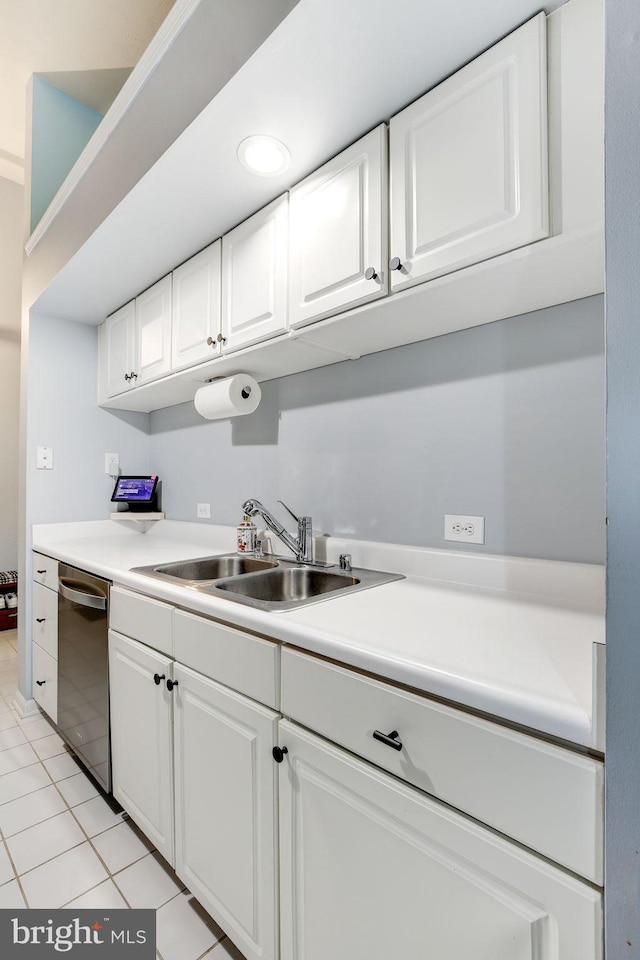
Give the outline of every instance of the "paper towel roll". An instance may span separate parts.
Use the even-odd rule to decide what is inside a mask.
[[[249,414],[255,411],[261,399],[261,390],[259,384],[251,376],[244,374],[239,374],[231,377],[214,381],[197,390],[194,400],[195,408],[202,417],[209,420],[219,419]]]

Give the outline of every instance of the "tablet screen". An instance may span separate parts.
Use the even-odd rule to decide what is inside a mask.
[[[152,501],[158,479],[156,475],[151,476],[122,476],[117,479],[111,500],[115,502],[144,503]]]

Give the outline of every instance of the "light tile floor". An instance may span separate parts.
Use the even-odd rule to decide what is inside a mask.
[[[157,957],[161,960],[243,960],[242,956],[187,890],[142,833],[122,813],[115,813],[75,760],[49,722],[41,717],[20,720],[11,705],[17,682],[17,630],[0,632],[0,908],[23,907],[132,908],[145,907],[157,910]]]

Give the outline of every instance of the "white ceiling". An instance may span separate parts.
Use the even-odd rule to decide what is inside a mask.
[[[43,74],[48,81],[102,112],[106,110],[173,5],[174,0],[0,0],[0,176],[20,182],[24,179],[26,88],[31,74]]]

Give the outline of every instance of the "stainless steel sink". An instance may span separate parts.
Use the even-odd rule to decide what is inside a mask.
[[[174,563],[133,568],[133,572],[149,575],[162,579],[185,581],[192,583],[208,581],[254,573],[258,571],[272,569],[278,566],[277,561],[247,557],[235,554],[217,556],[186,560]]]
[[[252,599],[274,603],[296,603],[338,590],[347,589],[360,583],[358,578],[306,567],[290,567],[283,569],[277,569],[265,573],[255,574],[236,580],[227,580],[217,584],[217,589]]]
[[[399,579],[404,579],[402,575],[356,568],[348,573],[335,569],[328,570],[288,561],[281,560],[277,569],[201,585],[200,591],[269,611],[285,611],[352,593]]]
[[[327,569],[278,558],[260,559],[233,554],[193,559],[173,563],[132,568],[132,572],[182,585],[206,594],[269,611],[285,611],[404,578],[400,575],[358,568],[347,572],[334,567]]]

